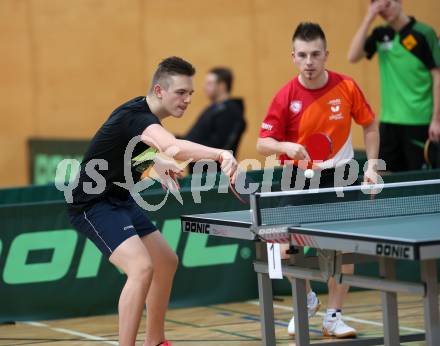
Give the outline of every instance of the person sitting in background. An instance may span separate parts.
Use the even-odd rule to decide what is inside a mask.
[[[231,150],[235,155],[242,135],[246,127],[246,123],[244,117],[244,104],[242,99],[238,98],[232,98],[231,93],[233,82],[233,73],[229,68],[217,67],[210,70],[205,78],[204,87],[204,91],[211,103],[201,114],[194,125],[184,137],[184,139],[200,144],[208,146],[212,146],[227,150]],[[193,165],[190,165],[190,174],[193,170]]]
[[[358,30],[353,39],[348,55],[348,60],[353,63],[357,62],[364,57],[371,59],[377,51],[381,77],[380,146],[379,158],[385,160],[388,171],[403,171],[420,169],[423,165],[423,150],[425,141],[428,137],[433,141],[440,141],[440,46],[434,30],[429,26],[405,14],[402,7],[402,0],[372,0],[365,16]],[[368,35],[369,28],[378,15],[384,19],[387,25],[377,27]]]

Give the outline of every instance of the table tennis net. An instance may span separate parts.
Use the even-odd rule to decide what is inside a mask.
[[[292,195],[263,197],[259,199],[258,210],[262,225],[279,225],[356,220],[387,217],[404,216],[439,213],[440,209],[440,181],[436,184],[407,186],[405,185],[394,188],[385,188],[379,193],[374,195],[364,194],[361,190],[349,191],[344,191],[344,197],[338,197],[335,191],[322,193],[308,193]]]

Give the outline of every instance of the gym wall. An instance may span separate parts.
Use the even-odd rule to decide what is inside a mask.
[[[350,65],[346,58],[348,47],[368,5],[369,0],[273,0],[188,0],[184,2],[176,0],[159,1],[147,0],[1,0],[0,5],[0,117],[0,187],[22,185],[28,182],[27,138],[48,138],[89,139],[115,106],[134,96],[145,94],[148,89],[152,72],[162,58],[172,55],[182,56],[197,66],[193,103],[183,119],[165,121],[165,125],[176,134],[184,134],[207,104],[201,88],[205,72],[215,65],[229,66],[235,71],[236,80],[233,94],[245,98],[248,127],[239,152],[239,158],[263,158],[256,153],[255,143],[261,121],[275,92],[296,73],[290,59],[292,31],[300,21],[312,21],[321,23],[328,37],[330,54],[328,68],[353,76],[363,89],[374,110],[379,110],[379,88],[378,69],[375,61]],[[406,12],[431,25],[440,33],[440,2],[436,0],[404,1]],[[362,149],[362,132],[357,128],[354,132],[354,145]]]

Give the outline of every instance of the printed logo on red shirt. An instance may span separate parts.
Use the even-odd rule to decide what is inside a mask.
[[[298,100],[295,100],[290,103],[290,107],[289,107],[292,112],[296,114],[300,113],[300,112],[302,109],[302,101]]]
[[[263,122],[261,126],[261,128],[267,130],[271,131],[273,127],[272,125],[268,124]]]
[[[343,115],[341,111],[341,99],[337,98],[339,99],[334,99],[329,101],[328,104],[330,105],[330,109],[332,113],[329,117],[329,120],[341,120],[343,119]]]

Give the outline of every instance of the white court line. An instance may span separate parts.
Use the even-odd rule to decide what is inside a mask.
[[[383,327],[383,323],[352,317],[347,315],[343,315],[343,320],[348,321],[359,323],[376,326]],[[399,329],[406,331],[413,332],[421,333],[425,333],[425,330],[421,329],[413,328],[409,327],[399,326]],[[273,306],[278,309],[288,311],[292,311],[293,309],[291,307],[275,304]],[[259,306],[259,301],[247,301],[246,303]],[[326,314],[321,312],[317,312],[317,315],[321,316],[325,316]]]
[[[55,328],[43,323],[37,322],[33,322],[29,321],[27,322],[21,322],[21,323],[37,327],[42,327],[61,333],[77,336],[81,337],[88,340],[99,341],[106,344],[114,345],[118,345],[118,342],[112,341],[109,340],[101,337],[88,334],[80,332],[73,330],[62,328]]]

